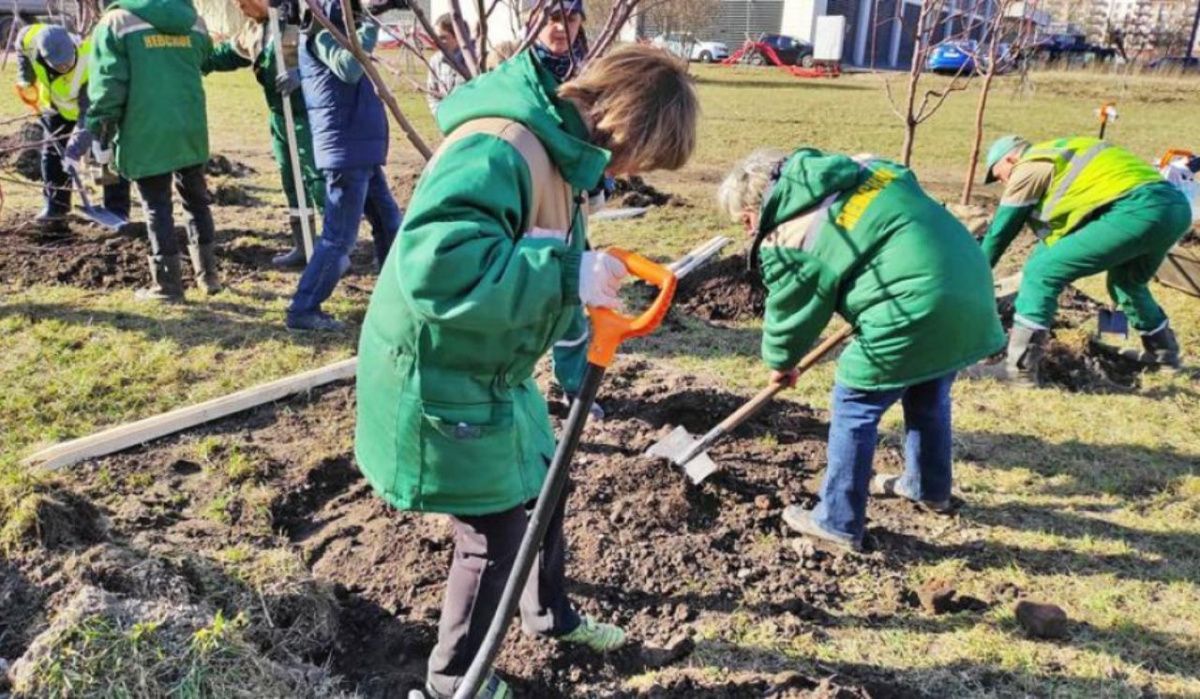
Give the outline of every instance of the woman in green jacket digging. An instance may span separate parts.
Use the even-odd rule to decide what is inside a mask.
[[[586,221],[580,206],[601,175],[680,167],[694,150],[697,103],[685,66],[660,50],[637,46],[620,49],[591,63],[581,76],[562,84],[527,51],[453,91],[441,104],[436,117],[446,137],[425,169],[368,307],[359,346],[356,454],[361,470],[379,494],[396,508],[449,514],[455,530],[455,545],[435,648],[429,662],[425,692],[434,697],[451,696],[468,668],[495,611],[527,523],[526,508],[538,495],[556,443],[545,401],[532,377],[536,363],[566,332],[581,305],[613,307],[625,267],[606,253],[585,251]],[[624,644],[624,631],[577,614],[564,589],[565,548],[561,509],[553,520],[520,605],[525,630],[606,652]],[[493,674],[480,696],[507,696],[508,686]]]
[[[854,338],[839,359],[833,390],[827,468],[817,507],[812,512],[793,504],[784,511],[784,522],[800,532],[856,551],[862,548],[868,491],[905,497],[937,513],[950,510],[951,474],[950,389],[957,371],[1003,348],[1004,336],[995,306],[990,268],[969,232],[943,207],[926,195],[909,169],[885,160],[839,155],[804,147],[790,155],[782,151],[759,150],[737,166],[719,188],[720,207],[756,237],[753,253],[768,291],[762,342],[762,357],[772,371],[770,380],[791,385],[796,381],[795,365],[837,311],[854,329]],[[906,429],[906,469],[902,476],[871,477],[878,423],[884,412],[898,400],[903,406]]]

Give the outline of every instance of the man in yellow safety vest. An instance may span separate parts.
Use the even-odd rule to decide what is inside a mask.
[[[1166,315],[1147,287],[1169,250],[1185,234],[1191,223],[1191,206],[1180,190],[1167,182],[1152,165],[1123,149],[1091,137],[1062,138],[1035,144],[1013,135],[998,139],[987,152],[987,182],[999,180],[1006,185],[995,217],[981,244],[993,268],[1026,222],[1040,239],[1024,266],[1006,360],[987,375],[1027,385],[1036,384],[1038,365],[1056,312],[1058,297],[1067,284],[1086,276],[1106,271],[1108,293],[1140,334],[1144,350],[1138,357],[1145,363],[1179,366],[1179,347]]]
[[[90,40],[81,41],[61,26],[40,23],[27,26],[18,35],[16,40],[18,67],[16,90],[21,100],[38,113],[45,135],[41,149],[41,168],[45,206],[35,220],[45,226],[61,226],[70,208],[72,181],[71,174],[78,171],[79,161],[90,147],[91,137],[82,125],[87,106],[88,57]],[[128,219],[130,204],[130,183],[122,178],[119,182],[104,188],[104,207],[122,218]]]

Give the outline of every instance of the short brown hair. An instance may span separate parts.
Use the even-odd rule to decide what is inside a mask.
[[[593,129],[592,142],[613,152],[611,168],[616,172],[634,172],[658,169],[676,170],[687,162],[695,148],[699,106],[692,80],[684,63],[664,50],[645,45],[631,45],[619,48],[589,63],[580,76],[563,84],[558,91],[559,96],[576,102],[581,105]]]
[[[441,15],[436,19],[435,28],[452,35],[455,35],[455,31],[453,17],[452,13],[448,12]]]

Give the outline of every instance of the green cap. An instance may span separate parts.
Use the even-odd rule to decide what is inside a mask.
[[[984,182],[986,184],[996,181],[997,179],[993,172],[994,166],[1014,149],[1025,143],[1024,139],[1016,135],[1006,135],[993,142],[988,151],[985,162],[986,166],[986,174]]]

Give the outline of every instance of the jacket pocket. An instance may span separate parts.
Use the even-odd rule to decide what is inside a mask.
[[[512,403],[445,404],[426,401],[421,404],[420,425],[422,472],[419,491],[422,502],[428,508],[467,514],[500,510],[520,499],[522,490],[518,464],[517,440]]]

